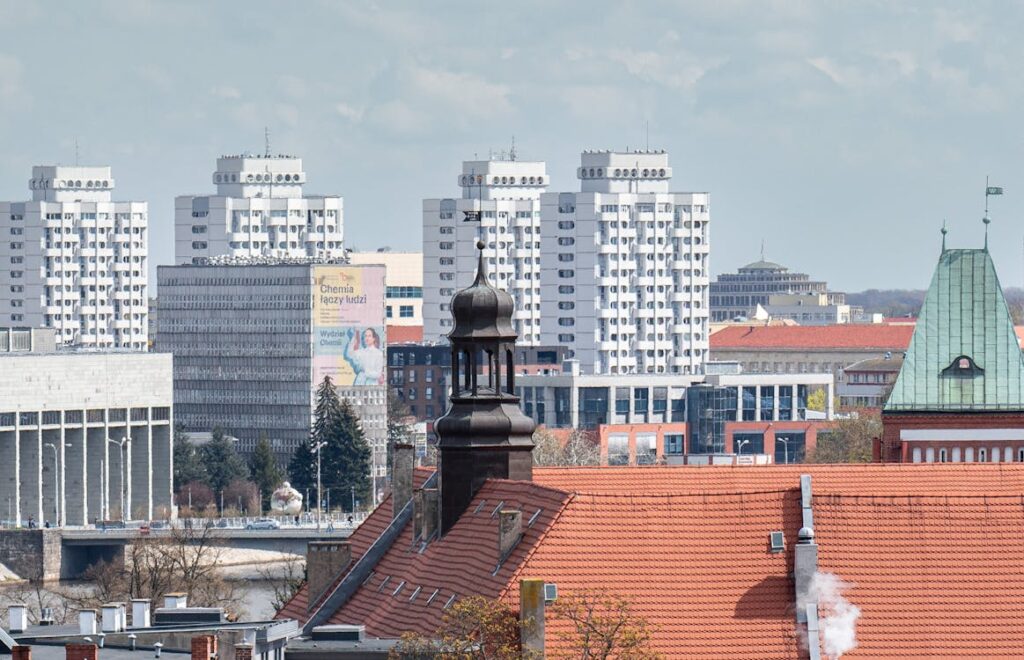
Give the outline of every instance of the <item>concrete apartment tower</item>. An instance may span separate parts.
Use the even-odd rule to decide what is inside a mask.
[[[478,239],[485,242],[483,255],[494,285],[509,292],[515,303],[514,327],[521,345],[536,345],[540,343],[540,313],[541,217],[540,198],[550,182],[544,161],[516,161],[514,151],[506,157],[497,159],[465,161],[457,182],[462,191],[461,198],[427,199],[423,200],[423,308],[424,342],[442,342],[452,329],[450,304],[458,282],[472,281],[475,276],[478,253],[474,246]]]
[[[307,182],[301,159],[289,156],[264,156],[242,155],[220,157],[211,179],[217,188],[216,195],[178,196],[175,203],[175,251],[177,264],[198,263],[200,259],[213,257],[316,258],[328,259],[343,257],[343,199],[339,196],[304,196],[303,186]]]
[[[638,373],[700,374],[708,352],[708,311],[709,193],[674,193],[669,191],[672,174],[667,152],[646,150],[630,152],[583,152],[577,174],[582,186],[579,193],[546,193],[541,195],[541,343],[569,346],[584,373],[605,374]]]
[[[29,184],[33,200],[25,202],[0,202],[0,231],[5,239],[0,246],[0,324],[15,326],[51,327],[56,330],[58,344],[100,348],[145,349],[147,344],[148,203],[111,201],[115,184],[110,167],[35,166]]]

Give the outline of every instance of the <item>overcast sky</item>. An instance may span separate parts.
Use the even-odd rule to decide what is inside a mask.
[[[521,158],[547,160],[553,190],[578,190],[574,170],[582,149],[643,147],[647,123],[651,147],[670,151],[676,191],[712,192],[712,271],[717,274],[757,258],[763,237],[769,258],[829,281],[836,289],[926,287],[939,247],[941,221],[948,218],[950,246],[981,246],[985,175],[1007,192],[993,201],[992,250],[1004,286],[1019,285],[1024,275],[1024,176],[1022,142],[1024,92],[1024,10],[1003,2],[739,2],[559,2],[524,0],[505,2],[206,2],[0,0],[0,199],[24,200],[32,164],[73,163],[77,137],[81,163],[113,165],[118,198],[150,202],[152,265],[173,261],[173,196],[213,191],[210,179],[218,154],[262,150],[264,126],[269,126],[273,151],[303,156],[311,191],[344,195],[346,243],[357,248],[421,249],[421,198],[454,196],[461,160],[508,147],[513,134]]]

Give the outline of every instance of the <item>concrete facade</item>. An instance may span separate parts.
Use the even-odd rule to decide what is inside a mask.
[[[386,269],[386,286],[385,313],[388,326],[423,326],[423,254],[415,252],[400,252],[378,251],[376,252],[348,252],[348,262],[355,265],[368,265],[377,264],[384,265]]]
[[[310,196],[303,193],[306,178],[301,159],[289,156],[257,156],[244,154],[220,157],[211,179],[218,189],[215,195],[189,195],[177,197],[175,201],[175,261],[180,265],[214,257],[339,258],[344,256],[343,237],[343,199],[339,196]]]
[[[174,354],[174,394],[177,420],[187,432],[209,432],[216,425],[239,440],[239,450],[245,455],[253,450],[261,434],[265,432],[283,466],[300,443],[308,442],[315,400],[313,315],[314,269],[331,265],[268,263],[260,265],[184,265],[159,267],[159,322],[156,349]],[[375,475],[382,478],[386,473],[387,381],[378,385],[338,386],[338,394],[353,403],[374,456]],[[374,266],[359,266],[377,272],[383,278],[382,270]]]
[[[444,341],[452,328],[450,301],[456,291],[472,282],[476,273],[478,253],[475,244],[478,239],[485,242],[484,256],[492,283],[512,295],[515,305],[513,321],[520,346],[540,343],[540,312],[541,216],[540,197],[550,183],[545,162],[516,160],[512,158],[464,162],[456,183],[461,189],[461,198],[427,199],[423,200],[423,232],[424,342]],[[479,219],[467,221],[467,216]]]
[[[546,193],[541,196],[541,344],[567,346],[586,374],[699,374],[708,355],[709,194],[669,192],[672,170],[664,151],[631,152],[583,152],[577,173],[581,190],[574,193]]]
[[[0,471],[0,515],[13,526],[48,521],[70,525],[83,525],[98,519],[122,518],[131,519],[165,518],[172,515],[173,435],[171,356],[165,354],[60,352],[47,354],[0,354]]]
[[[33,200],[25,202],[0,202],[0,280],[0,324],[56,328],[59,344],[106,348],[146,349],[148,326],[148,205],[144,202],[112,202],[115,183],[109,167],[35,166],[29,184]]]

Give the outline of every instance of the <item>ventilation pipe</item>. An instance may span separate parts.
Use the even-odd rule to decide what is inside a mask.
[[[816,543],[813,523],[811,475],[800,475],[801,493],[802,526],[799,531],[794,558],[794,575],[796,603],[796,623],[805,625],[808,633],[808,647],[810,660],[820,660],[820,646],[818,624],[818,604],[816,598],[812,593],[812,586],[818,567],[818,548]]]

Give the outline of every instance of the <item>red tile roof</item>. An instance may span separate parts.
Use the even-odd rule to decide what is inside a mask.
[[[907,350],[914,330],[914,325],[858,324],[845,324],[826,326],[794,326],[728,327],[717,332],[709,337],[711,351],[727,349],[738,350],[746,349],[817,350],[829,349],[840,350]]]
[[[423,339],[423,325],[413,326],[392,325],[388,324],[386,328],[386,336],[388,345],[415,343],[415,344],[422,343]]]
[[[1019,612],[1024,593],[1024,464],[987,464],[610,467],[594,468],[536,468],[533,483],[489,480],[449,534],[418,552],[408,527],[378,565],[373,577],[331,619],[331,623],[363,623],[371,636],[394,637],[409,629],[427,634],[437,627],[449,598],[476,594],[503,598],[516,606],[520,578],[539,578],[558,584],[560,595],[595,586],[626,595],[654,629],[653,645],[668,657],[797,658],[802,655],[793,615],[792,554],[800,522],[799,475],[812,474],[814,516],[821,568],[850,584],[846,597],[862,611],[857,624],[858,647],[842,658],[997,658],[1019,655],[1024,639]],[[491,517],[498,505],[523,509],[525,524],[537,509],[541,512],[506,562],[497,570],[497,520]],[[784,531],[787,550],[776,555],[767,550],[771,531]],[[562,623],[549,617],[547,641],[550,649]]]

